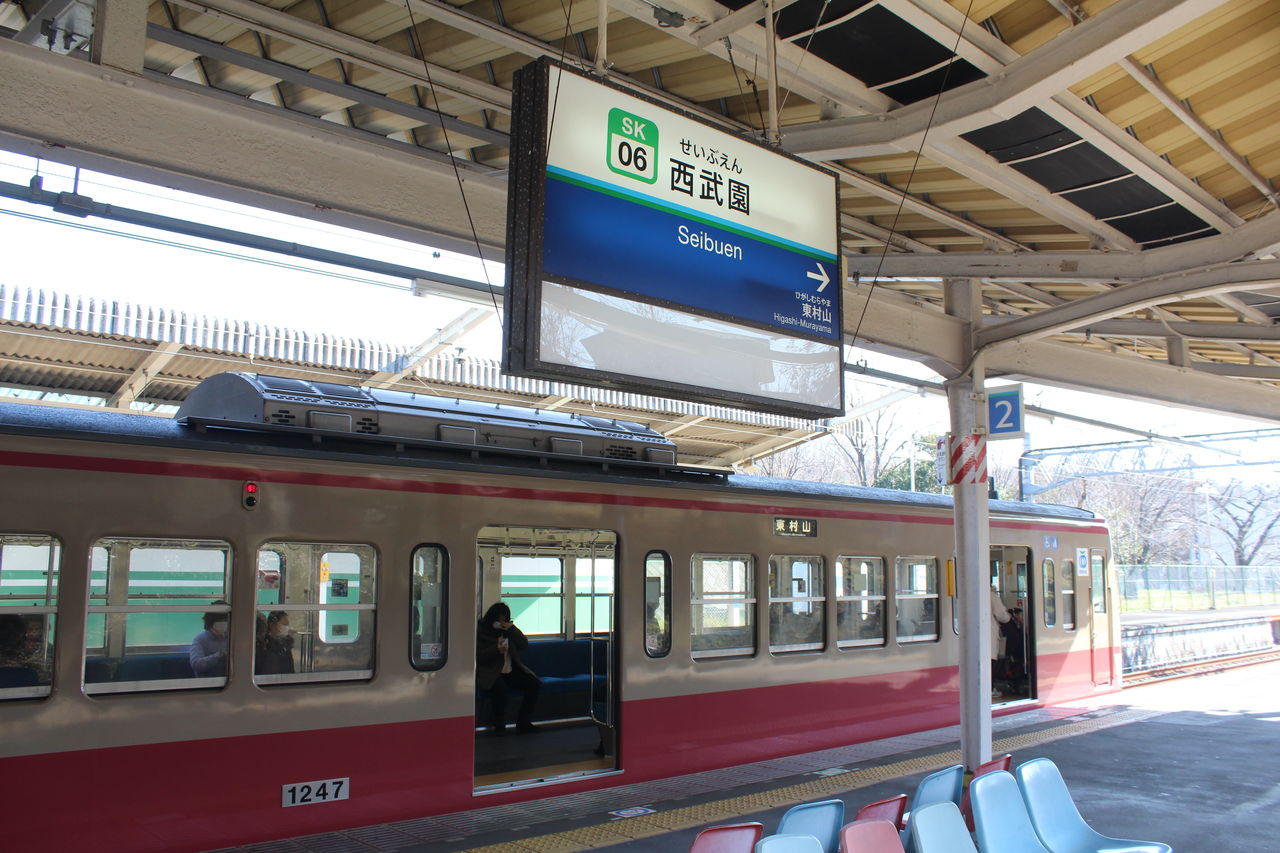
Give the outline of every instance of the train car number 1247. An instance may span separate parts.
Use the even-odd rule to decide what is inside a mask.
[[[349,777],[283,785],[281,807],[288,807],[349,799],[350,783]]]

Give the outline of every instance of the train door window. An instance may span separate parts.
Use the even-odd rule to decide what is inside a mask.
[[[259,567],[263,565],[262,552],[275,552],[279,561],[278,589],[274,595],[274,610],[259,605],[258,636],[254,659],[254,683],[267,684],[369,679],[373,676],[376,623],[376,555],[372,546],[355,544],[304,543],[276,541],[264,544],[259,555]],[[264,594],[263,583],[271,583],[271,574],[259,571],[259,599]]]
[[[282,588],[282,555],[277,551],[264,549],[259,552],[258,559],[256,590],[256,602],[260,605],[277,605],[281,602]]]
[[[501,557],[500,598],[511,608],[513,620],[527,636],[562,636],[564,632],[563,594],[565,565],[562,556],[543,556],[532,553],[523,554],[505,553]]]
[[[697,554],[692,557],[691,574],[691,647],[693,659],[753,655],[756,649],[755,626],[754,557],[747,555]]]
[[[90,554],[90,595],[86,630],[85,691],[91,694],[218,687],[227,683],[231,608],[227,600],[232,562],[230,544],[219,541],[129,538],[106,538],[95,543]]]
[[[58,540],[46,535],[0,534],[0,700],[43,697],[50,694],[54,657],[54,631],[56,618],[60,548]]]
[[[426,671],[440,669],[446,661],[447,554],[442,547],[435,545],[425,545],[417,547],[412,555],[410,600],[411,606],[410,661],[415,669]]]
[[[836,560],[837,645],[841,648],[885,645],[885,561],[878,557],[838,556]]]
[[[1099,550],[1091,550],[1090,555],[1090,584],[1092,612],[1096,614],[1105,614],[1108,608],[1106,582],[1106,566],[1104,553]]]
[[[1076,573],[1074,562],[1065,559],[1062,570],[1062,626],[1065,631],[1074,631],[1076,627],[1076,599],[1074,586]]]
[[[819,556],[774,555],[769,558],[769,587],[770,653],[822,650],[825,644],[825,575],[823,558]]]
[[[938,582],[937,559],[932,557],[898,557],[895,564],[896,588],[895,596],[897,641],[901,644],[936,641],[939,637],[938,628]]]
[[[645,591],[644,596],[645,618],[645,653],[653,658],[665,657],[671,650],[671,602],[669,592],[671,584],[671,561],[669,555],[662,551],[653,551],[645,556]]]
[[[606,556],[591,554],[575,555],[573,559],[574,597],[574,633],[580,637],[591,636],[612,631],[612,616],[614,589],[614,562],[611,552]]]
[[[1056,623],[1056,585],[1055,566],[1053,560],[1046,558],[1042,563],[1044,623],[1046,627],[1053,627]]]

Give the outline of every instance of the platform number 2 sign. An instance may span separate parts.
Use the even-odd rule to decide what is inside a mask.
[[[608,124],[608,165],[611,171],[649,184],[657,183],[658,128],[655,122],[614,107],[609,113]]]
[[[1019,437],[1025,434],[1022,389],[1021,385],[989,390],[987,394],[988,410],[988,438],[993,439]]]

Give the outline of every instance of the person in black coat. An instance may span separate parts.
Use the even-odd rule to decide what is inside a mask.
[[[477,659],[476,670],[477,688],[489,695],[491,702],[491,731],[495,736],[505,735],[507,689],[522,690],[522,699],[517,715],[517,732],[535,732],[532,717],[542,681],[521,662],[520,654],[528,645],[528,639],[512,621],[510,608],[501,601],[490,606],[477,625]]]
[[[289,616],[285,611],[278,610],[270,612],[266,620],[266,630],[259,638],[255,658],[255,674],[283,674],[296,672],[293,656],[294,636],[290,627]]]

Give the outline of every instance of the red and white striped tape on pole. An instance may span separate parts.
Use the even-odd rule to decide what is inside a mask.
[[[948,433],[948,484],[952,485],[984,483],[988,481],[986,458],[986,435],[977,434],[957,435]]]

